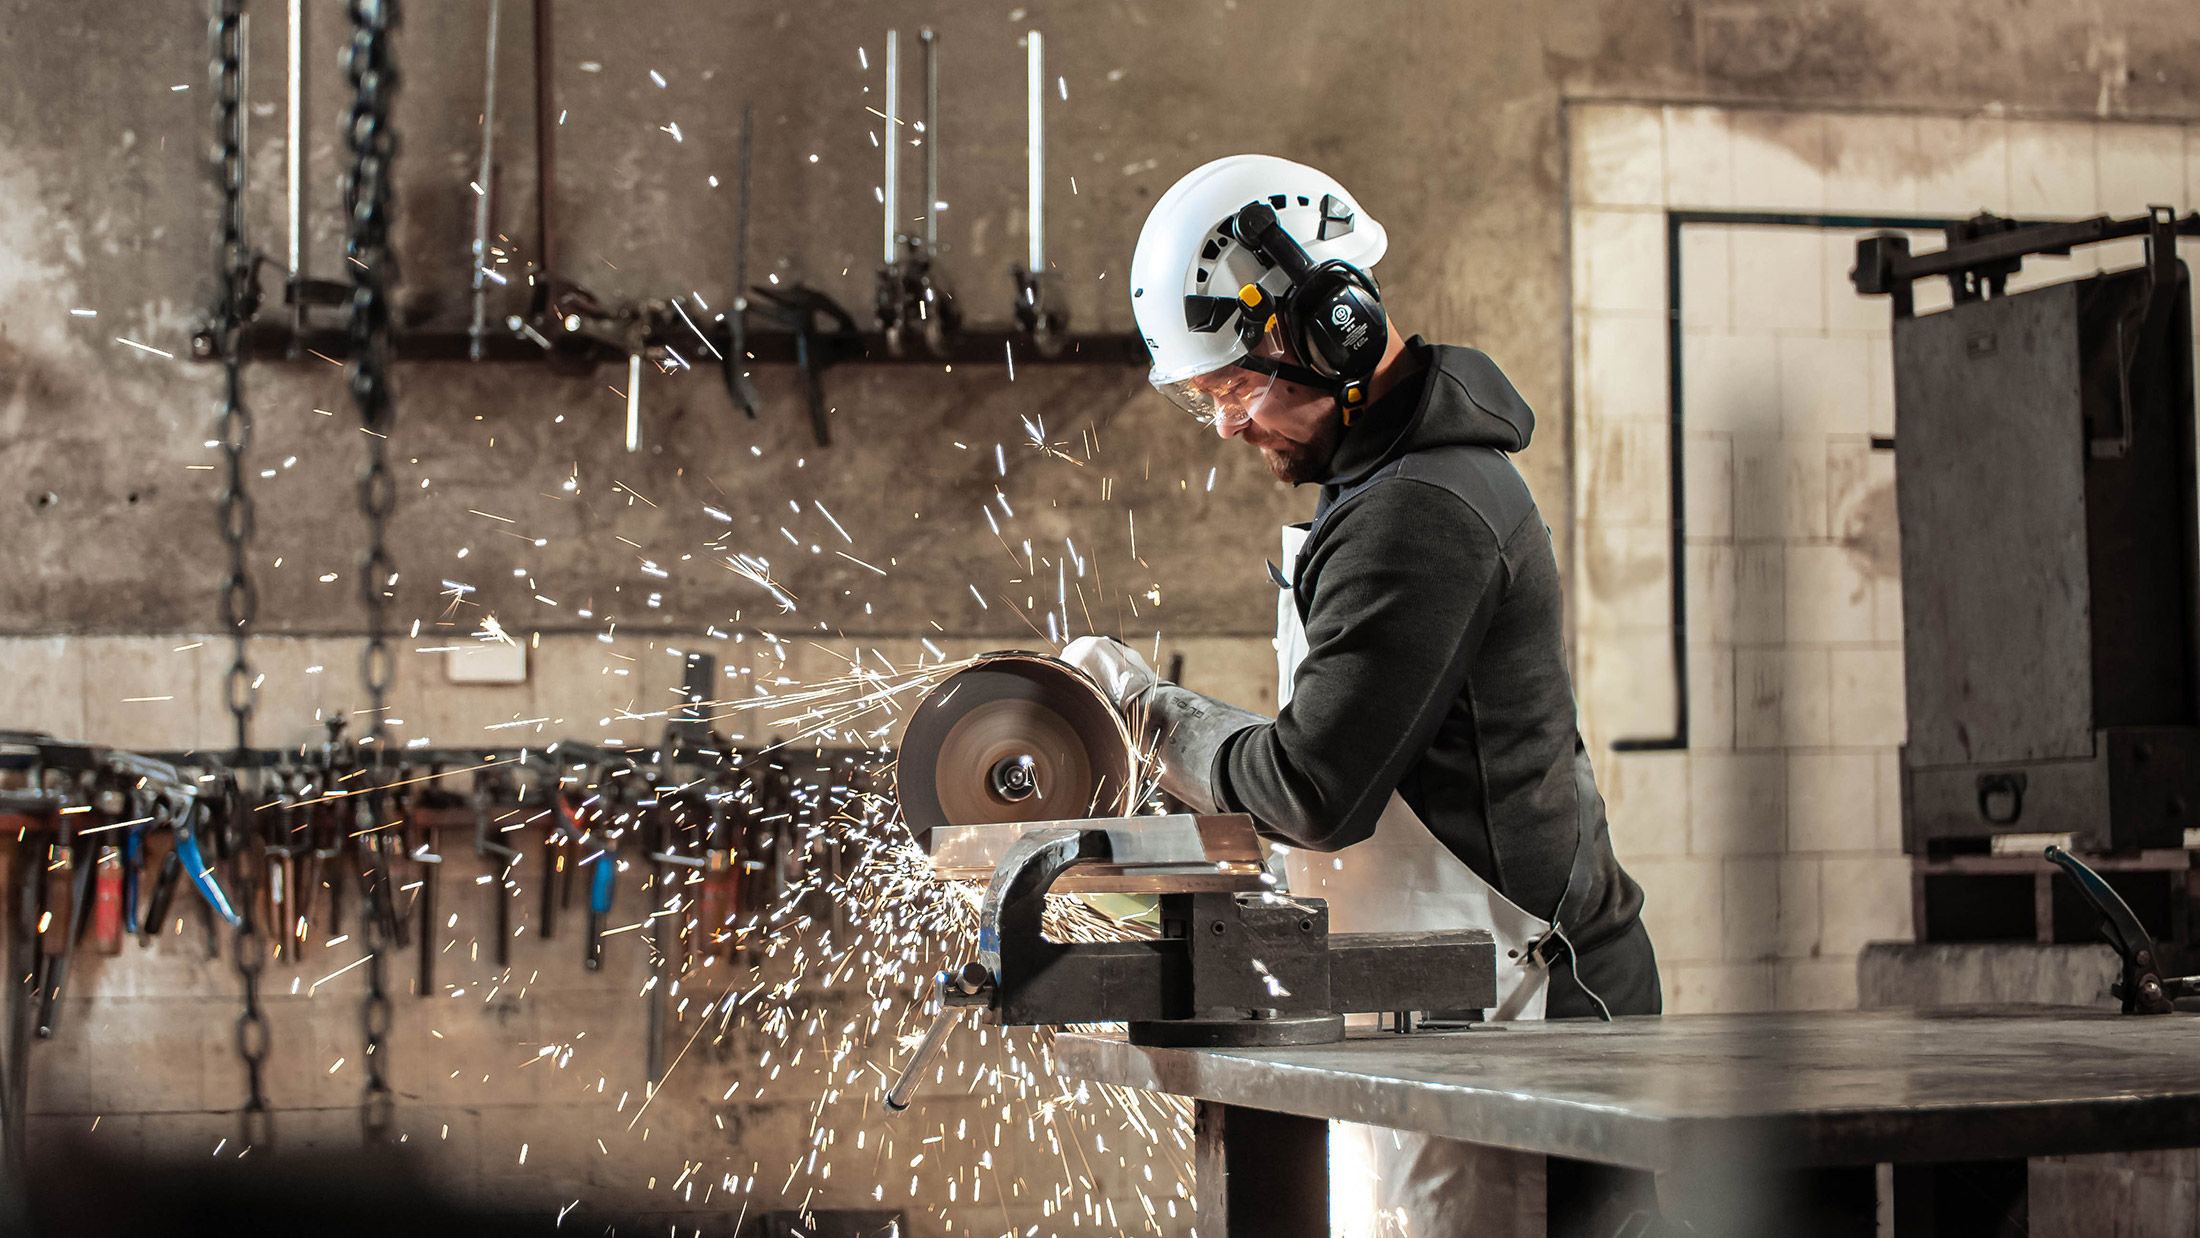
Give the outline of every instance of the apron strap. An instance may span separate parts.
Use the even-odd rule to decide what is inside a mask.
[[[1547,966],[1565,953],[1579,954],[1579,944],[1565,935],[1566,925],[1579,922],[1588,913],[1587,900],[1595,883],[1595,871],[1601,867],[1601,846],[1608,836],[1602,816],[1590,807],[1601,802],[1586,755],[1577,735],[1575,759],[1575,776],[1579,821],[1576,846],[1571,861],[1568,879],[1551,920],[1552,928],[1531,944],[1531,952],[1538,963]]]

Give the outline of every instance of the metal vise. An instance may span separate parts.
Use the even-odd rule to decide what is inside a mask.
[[[1495,952],[1490,934],[1482,931],[1330,935],[1326,902],[1275,892],[1264,872],[1250,817],[1178,815],[949,827],[933,831],[933,865],[947,877],[970,877],[990,870],[974,961],[933,981],[941,1010],[885,1100],[890,1109],[905,1109],[921,1073],[964,1007],[980,1007],[984,1021],[1002,1026],[1125,1022],[1132,1044],[1189,1047],[1306,1045],[1343,1040],[1345,1013],[1483,1010],[1495,1004]],[[1158,893],[1160,936],[1141,940],[1058,942],[1044,936],[1042,920],[1049,891]]]

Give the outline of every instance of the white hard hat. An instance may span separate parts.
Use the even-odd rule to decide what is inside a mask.
[[[1144,222],[1134,255],[1130,281],[1135,321],[1154,362],[1149,381],[1166,392],[1175,384],[1216,370],[1245,356],[1248,348],[1234,324],[1214,320],[1223,309],[1208,298],[1236,302],[1244,285],[1258,284],[1271,295],[1283,293],[1289,281],[1280,268],[1271,267],[1232,237],[1227,227],[1241,209],[1258,199],[1270,202],[1281,225],[1316,263],[1337,259],[1366,270],[1386,252],[1387,234],[1333,178],[1311,167],[1268,155],[1236,155],[1214,160],[1185,175],[1160,197]]]

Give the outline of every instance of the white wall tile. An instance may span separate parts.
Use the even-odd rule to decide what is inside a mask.
[[[1573,295],[1577,306],[1589,309],[1663,313],[1667,304],[1666,224],[1663,211],[1590,208],[1574,211],[1572,239]]]
[[[1648,858],[1628,863],[1628,870],[1645,892],[1643,917],[1662,965],[1667,960],[1718,960],[1722,952],[1723,895],[1722,860],[1717,857]]]
[[[1690,754],[1685,752],[1611,753],[1597,762],[1598,784],[1606,799],[1614,849],[1630,865],[1635,857],[1673,857],[1687,853]]]
[[[1830,653],[1832,684],[1832,742],[1845,746],[1890,746],[1904,742],[1906,734],[1903,657],[1900,648],[1833,649]]]
[[[1825,205],[1832,212],[1910,213],[1916,209],[1920,138],[1916,117],[1842,114],[1824,117],[1825,163]]]
[[[1720,646],[1695,647],[1689,651],[1690,714],[1688,739],[1691,750],[1697,752],[1731,750],[1734,743],[1734,695],[1733,650]]]
[[[1867,434],[1870,419],[1869,344],[1864,338],[1839,336],[1783,336],[1777,341],[1780,401],[1789,434]]]
[[[1822,114],[1772,111],[1739,111],[1731,113],[1734,197],[1737,206],[1812,211],[1823,209],[1826,203],[1825,175],[1827,134]]]
[[[2185,130],[2174,125],[2104,124],[2097,127],[2098,209],[2119,217],[2142,213],[2149,205],[2169,205],[2184,210],[2191,208],[2186,181]]]
[[[1687,639],[1690,646],[1730,646],[1734,640],[1736,547],[1731,543],[1687,545]]]
[[[1869,434],[1888,438],[1896,433],[1894,372],[1891,337],[1870,339],[1867,345],[1867,375],[1869,395]]]
[[[1777,433],[1757,432],[1734,434],[1732,441],[1734,476],[1734,536],[1742,542],[1793,537],[1790,525],[1790,489],[1792,480],[1787,467],[1788,442]]]
[[[7,684],[7,700],[0,707],[0,729],[42,731],[62,739],[86,739],[84,678],[82,663],[70,640],[64,637],[0,637],[0,682]]]
[[[1827,474],[1828,536],[1871,557],[1873,579],[1897,573],[1898,528],[1895,509],[1893,452],[1874,449],[1866,436],[1829,437],[1826,444]]]
[[[1821,330],[1825,326],[1823,299],[1819,291],[1826,276],[1827,262],[1821,231],[1805,227],[1738,227],[1732,230],[1732,306],[1738,328],[1751,331],[1792,330]]]
[[[1705,753],[1692,753],[1690,772],[1690,851],[1699,856],[1770,855],[1780,851],[1785,835],[1785,757],[1776,753]]]
[[[1828,670],[1825,652],[1817,648],[1737,649],[1736,653],[1736,747],[1745,751],[1826,745],[1831,742]]]
[[[1859,857],[1829,856],[1824,861],[1821,894],[1824,957],[1852,959],[1868,942],[1885,940],[1904,941],[1912,938],[1911,893],[1911,862],[1905,855]]]
[[[1776,355],[1768,337],[1750,338],[1720,333],[1685,332],[1682,351],[1685,428],[1692,430],[1739,432],[1763,434],[1776,433],[1780,427]]]
[[[1985,208],[2006,213],[2010,199],[2008,142],[2005,122],[1986,119],[1927,117],[1918,120],[1917,129],[1921,172],[1916,180],[1918,209],[1924,213],[1965,219]]]
[[[1787,536],[1792,539],[1818,539],[1826,536],[1827,502],[1826,441],[1823,436],[1805,430],[1782,440],[1782,466],[1785,477],[1785,513]]]
[[[1578,646],[1576,685],[1584,727],[1601,747],[1625,737],[1670,735],[1676,707],[1669,628],[1584,632]]]
[[[2085,217],[2098,210],[2097,184],[2096,124],[2077,122],[2018,121],[2007,124],[2012,212],[2019,216]]]
[[[1725,331],[1732,328],[1730,228],[1691,224],[1680,229],[1681,261],[1680,290],[1682,322],[1685,327]]]
[[[1752,645],[1776,644],[1786,639],[1785,545],[1778,542],[1758,542],[1738,545],[1736,559],[1734,636],[1737,644]]]
[[[2184,200],[2190,209],[2200,203],[2200,125],[2189,125],[2184,128],[2186,180]]]
[[[1658,206],[1664,201],[1663,127],[1661,109],[1631,105],[1578,104],[1567,113],[1572,142],[1571,193],[1577,202],[1601,205]]]
[[[1577,409],[1585,420],[1604,421],[1626,418],[1665,420],[1669,417],[1668,337],[1663,313],[1656,315],[1583,314],[1576,316]]]
[[[1670,483],[1669,422],[1643,419],[1599,419],[1587,425],[1585,433],[1576,437],[1577,463],[1584,485],[1578,519],[1608,525],[1654,526],[1664,530],[1670,522]]]
[[[1788,759],[1788,850],[1796,852],[1869,852],[1877,847],[1876,757],[1868,752],[1794,753]]]
[[[197,638],[155,637],[79,637],[71,641],[82,668],[82,703],[86,736],[96,743],[130,749],[190,748],[203,742],[199,728],[202,661],[211,644],[188,648]],[[226,644],[220,649],[222,669],[229,664]],[[224,729],[219,742],[232,742],[232,732]]]
[[[1861,572],[1857,553],[1842,545],[1820,545],[1789,546],[1786,565],[1787,599],[1786,611],[1788,635],[1792,641],[1817,643],[1868,642],[1873,639],[1872,581]]]
[[[1687,535],[1690,540],[1726,540],[1733,538],[1733,471],[1732,444],[1729,436],[1717,433],[1686,433],[1684,441],[1684,511]]]
[[[1816,856],[1785,855],[1779,858],[1779,907],[1776,949],[1783,958],[1805,958],[1814,956],[1819,952],[1821,860]]]
[[[1728,858],[1723,869],[1723,957],[1730,962],[1767,961],[1777,956],[1781,886],[1779,880],[1780,860],[1772,856]]]
[[[1706,107],[1670,107],[1663,109],[1666,186],[1665,202],[1673,208],[1722,208],[1734,205],[1732,134],[1723,110]]]
[[[1585,523],[1581,526],[1577,625],[1583,632],[1668,631],[1670,623],[1669,533],[1663,527]]]

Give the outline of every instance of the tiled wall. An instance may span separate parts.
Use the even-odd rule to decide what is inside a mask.
[[[1853,1006],[1856,953],[1865,942],[1910,937],[1909,870],[1900,848],[1897,748],[1904,734],[1900,586],[1892,456],[1870,440],[1895,433],[1888,302],[1856,296],[1847,279],[1858,229],[1689,222],[1678,231],[1690,717],[1685,751],[1614,752],[1613,740],[1671,735],[1676,707],[1669,600],[1669,225],[1674,211],[1958,219],[1983,209],[2030,218],[2139,213],[2155,202],[2189,209],[2200,194],[2200,128],[1919,116],[1798,114],[1687,107],[1578,105],[1570,109],[1577,572],[1571,586],[1582,715],[1609,799],[1621,858],[1644,885],[1671,1011]],[[2029,262],[2019,287],[2136,263],[2136,241]],[[1944,285],[1918,285],[1920,313],[1946,305]],[[1938,234],[1921,234],[1916,249],[1938,249]]]

